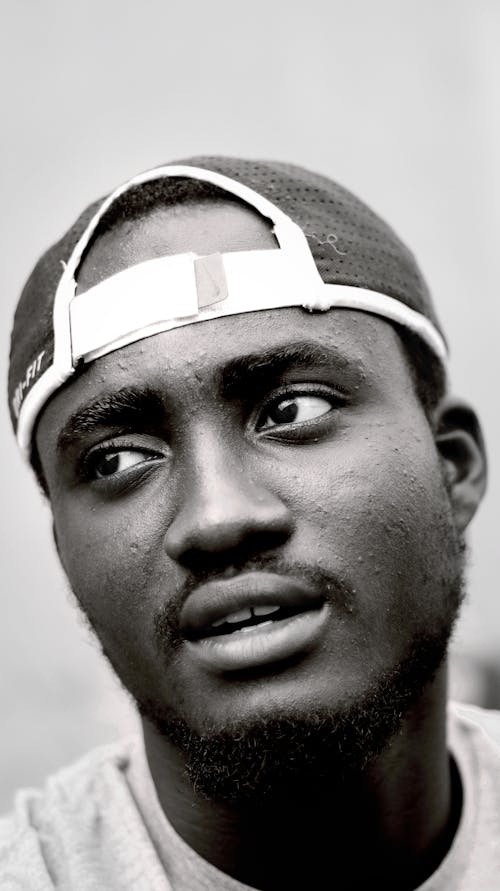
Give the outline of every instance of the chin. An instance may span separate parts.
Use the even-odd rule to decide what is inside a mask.
[[[266,685],[260,679],[252,678],[249,697],[242,696],[243,710],[221,714],[188,719],[150,700],[137,701],[140,714],[157,732],[180,751],[191,784],[198,795],[212,800],[257,802],[269,797],[300,794],[301,787],[310,791],[314,784],[340,784],[360,773],[388,746],[409,713],[432,683],[445,659],[451,628],[450,624],[438,633],[421,638],[404,660],[377,680],[361,695],[352,694],[335,703],[325,702],[326,696],[315,697],[309,687],[309,695],[288,697],[266,698]]]

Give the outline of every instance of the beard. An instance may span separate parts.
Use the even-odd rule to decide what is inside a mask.
[[[362,700],[339,705],[334,709],[311,707],[307,714],[285,715],[229,724],[222,729],[208,727],[201,733],[194,731],[184,719],[150,701],[136,701],[141,716],[153,725],[160,734],[170,740],[183,754],[186,772],[193,788],[200,797],[222,801],[258,801],[281,796],[292,789],[298,795],[301,789],[321,788],[325,782],[343,784],[362,773],[371,761],[381,752],[400,729],[405,716],[435,676],[445,658],[454,620],[450,619],[449,624],[437,633],[420,638],[403,661],[369,688]]]
[[[362,698],[330,708],[312,708],[305,714],[285,714],[229,723],[222,728],[206,726],[202,732],[194,731],[182,717],[155,701],[146,699],[135,700],[141,716],[155,727],[158,733],[172,742],[182,753],[189,782],[199,796],[215,801],[256,803],[292,794],[297,797],[303,792],[324,788],[325,781],[338,786],[358,777],[387,746],[401,728],[405,717],[434,678],[445,660],[449,642],[463,599],[464,543],[455,536],[456,559],[441,582],[439,594],[441,610],[434,627],[411,642],[403,659],[369,686]],[[157,644],[163,653],[179,644],[177,625],[167,609],[156,619]],[[302,573],[347,604],[353,594],[335,579],[302,567]]]

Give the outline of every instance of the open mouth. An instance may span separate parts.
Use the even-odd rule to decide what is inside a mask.
[[[247,607],[236,611],[216,620],[188,636],[192,640],[199,640],[205,638],[214,638],[234,634],[240,632],[245,633],[258,631],[273,624],[300,614],[311,609],[310,603],[302,610],[289,606],[281,606],[274,604],[262,604]],[[317,609],[322,605],[318,601]]]
[[[216,673],[251,669],[295,657],[315,647],[322,636],[329,613],[329,608],[323,595],[301,580],[267,572],[250,572],[231,578],[208,582],[197,589],[188,597],[181,611],[180,622],[188,653],[204,668]]]

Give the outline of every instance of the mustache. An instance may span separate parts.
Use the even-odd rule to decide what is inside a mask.
[[[354,588],[337,574],[326,571],[316,565],[312,566],[302,561],[286,560],[274,555],[262,555],[257,558],[247,560],[239,564],[234,564],[222,570],[216,568],[189,574],[183,582],[166,600],[154,616],[154,636],[157,649],[164,656],[181,645],[184,639],[179,626],[179,617],[184,603],[197,589],[208,582],[221,581],[245,573],[263,571],[304,581],[338,611],[348,614],[353,613],[356,594]]]

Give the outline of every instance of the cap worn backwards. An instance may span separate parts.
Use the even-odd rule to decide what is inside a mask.
[[[333,181],[298,167],[280,163],[216,157],[197,157],[156,168],[134,177],[105,199],[90,206],[64,236],[39,261],[24,288],[16,312],[12,334],[9,379],[9,408],[20,446],[29,459],[32,433],[38,417],[49,398],[81,365],[132,342],[168,329],[229,315],[295,305],[311,312],[348,308],[374,313],[406,327],[420,336],[443,363],[446,357],[446,347],[427,287],[413,257],[389,226],[353,195]],[[169,184],[176,180],[208,183],[249,206],[271,221],[278,246],[273,250],[236,251],[201,257],[193,253],[155,258],[118,272],[83,293],[76,294],[77,269],[87,248],[99,234],[99,226],[121,197],[156,181],[165,189],[165,204],[169,203]]]

